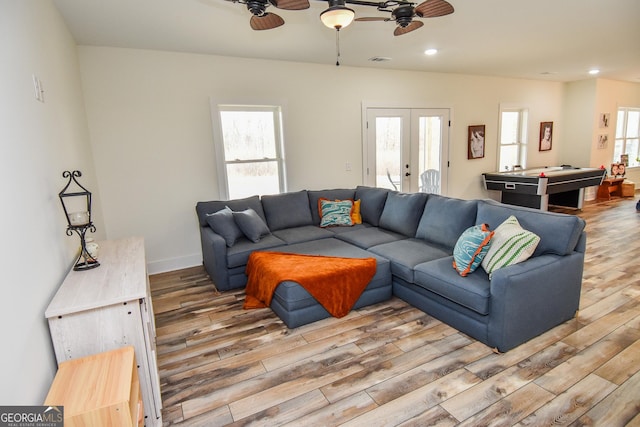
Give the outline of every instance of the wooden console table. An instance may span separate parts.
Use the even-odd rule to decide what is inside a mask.
[[[607,178],[603,179],[602,183],[598,188],[597,195],[597,199],[611,200],[611,196],[615,196],[622,197],[622,184],[625,179],[624,176],[620,178]]]
[[[93,426],[98,427],[119,426],[123,427],[144,426],[143,405],[140,394],[140,386],[133,346],[128,346],[119,349],[67,361],[61,363],[45,401],[44,406],[64,406],[64,425],[69,427],[78,426]]]
[[[144,422],[148,426],[162,426],[161,409],[162,405],[156,355],[156,331],[145,260],[144,239],[137,237],[119,240],[99,242],[99,268],[83,271],[70,271],[45,312],[58,365],[67,360],[96,354],[130,345],[134,347],[144,406],[145,416]]]

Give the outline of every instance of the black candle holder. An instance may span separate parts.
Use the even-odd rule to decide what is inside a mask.
[[[80,253],[74,265],[73,269],[77,271],[82,271],[94,268],[100,265],[96,257],[92,256],[87,249],[85,236],[88,230],[93,233],[97,230],[91,220],[91,192],[89,191],[77,181],[77,178],[82,176],[81,171],[63,171],[62,178],[68,178],[68,182],[59,195],[68,224],[66,234],[71,237],[74,233],[79,236],[81,244]],[[67,204],[73,203],[78,204],[87,210],[69,213]],[[71,189],[72,185],[79,188],[75,191]]]

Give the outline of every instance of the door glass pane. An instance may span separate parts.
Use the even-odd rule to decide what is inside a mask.
[[[234,199],[248,197],[254,195],[275,194],[279,193],[279,185],[278,168],[276,160],[266,162],[244,163],[227,164],[227,176],[229,192],[229,196]]]
[[[418,143],[419,161],[418,170],[420,179],[419,186],[419,191],[436,194],[440,194],[441,187],[440,184],[440,146],[442,138],[441,132],[442,126],[442,120],[440,116],[428,117],[423,116],[419,118],[419,139]]]
[[[401,152],[402,130],[402,118],[398,117],[376,117],[376,134],[376,186],[396,190],[401,190]]]

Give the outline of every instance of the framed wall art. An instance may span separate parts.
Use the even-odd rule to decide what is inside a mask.
[[[484,157],[485,149],[485,125],[474,125],[468,127],[468,159],[475,159]]]
[[[606,149],[608,144],[608,134],[600,134],[598,137],[598,149]]]
[[[547,151],[551,150],[552,146],[553,126],[553,122],[541,122],[540,125],[539,151]]]

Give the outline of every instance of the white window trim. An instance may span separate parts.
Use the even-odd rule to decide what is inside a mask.
[[[618,138],[617,133],[617,129],[618,123],[616,123],[616,128],[614,128],[614,147],[619,140],[622,140],[623,148],[622,153],[626,153],[627,140],[636,138],[627,138],[626,133],[626,127],[628,123],[628,115],[629,111],[640,111],[640,107],[618,107],[616,111],[616,121],[619,111],[625,111],[625,117],[623,125],[623,137]],[[612,163],[616,163],[620,161],[620,159],[612,159]],[[630,166],[628,167],[636,168],[640,167],[640,166]],[[640,152],[635,154],[640,158]],[[635,163],[635,159],[633,162]]]
[[[500,104],[499,108],[498,123],[498,133],[496,160],[496,171],[503,172],[500,168],[501,158],[500,160],[501,149],[503,145],[512,145],[510,144],[501,144],[502,134],[501,136],[502,128],[502,118],[503,112],[519,112],[521,116],[519,133],[520,135],[520,140],[515,145],[519,146],[518,152],[519,164],[526,169],[527,156],[528,116],[528,108],[523,106],[517,105]]]
[[[283,124],[285,113],[285,106],[284,102],[252,102],[232,100],[226,101],[210,98],[210,109],[212,121],[214,149],[219,195],[220,200],[229,200],[229,190],[226,169],[226,164],[250,163],[254,163],[262,161],[277,161],[279,174],[278,178],[279,182],[279,191],[282,193],[287,191],[286,178],[286,164],[285,160]],[[276,122],[274,127],[276,142],[276,159],[269,158],[250,160],[229,160],[225,159],[225,154],[220,112],[225,111],[264,111],[274,113]]]

